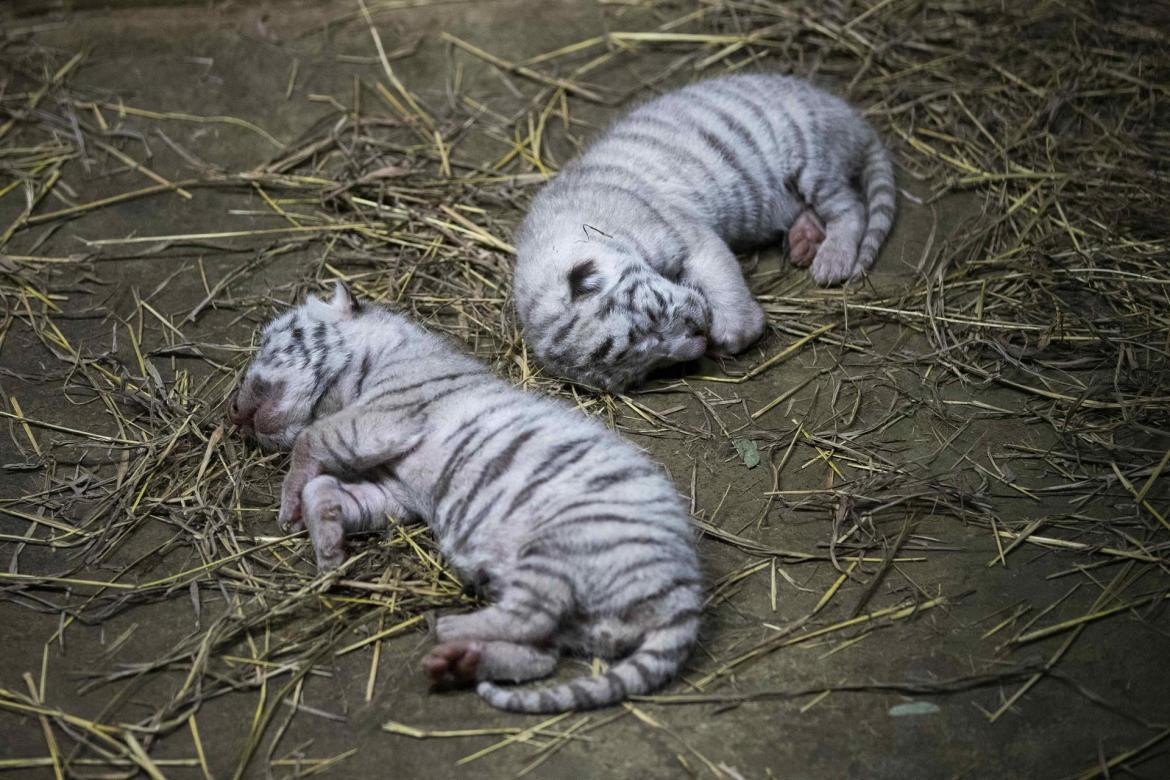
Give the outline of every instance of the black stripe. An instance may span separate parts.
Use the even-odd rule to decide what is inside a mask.
[[[436,509],[446,496],[455,473],[480,452],[484,446],[503,431],[528,415],[513,415],[488,433],[481,436],[474,449],[465,455],[462,454],[467,445],[481,429],[477,429],[461,443],[455,454],[449,457],[433,494]],[[482,471],[476,481],[470,488],[464,489],[462,498],[442,514],[451,518],[461,526],[465,524],[467,519],[463,514],[474,499],[481,486],[489,480],[501,476],[494,466],[499,461],[493,461]],[[462,544],[467,538],[482,517],[482,511],[470,528],[456,539],[456,544]],[[517,442],[513,440],[509,447],[514,446],[518,449],[536,430],[530,429],[516,438],[524,440]],[[516,455],[514,450],[505,462],[504,468],[510,463],[511,457]],[[440,513],[436,512],[436,518]]]
[[[497,501],[501,499],[506,489],[500,488],[484,501],[484,506],[473,515],[470,509],[471,504],[483,497],[484,492],[466,493],[444,512],[447,519],[444,534],[453,550],[459,551],[464,550],[474,534],[486,517],[492,515]]]
[[[348,460],[334,448],[330,442],[323,435],[319,437],[319,444],[329,453],[337,467],[342,468],[352,468],[352,461]]]
[[[632,657],[624,661],[637,671],[642,679],[643,683],[643,687],[648,687],[653,684],[657,676],[652,673],[637,657]]]
[[[369,373],[371,365],[370,358],[370,354],[368,348],[364,353],[360,364],[356,383],[354,397],[357,398],[361,396],[365,382]]]
[[[620,273],[618,279],[618,284],[620,284],[635,276],[644,275],[646,271],[645,267],[635,264],[629,264],[624,267]]]
[[[488,419],[492,415],[515,403],[515,398],[511,397],[502,402],[478,411],[476,415],[467,419],[461,426],[444,437],[443,444],[445,445],[450,444],[462,433],[469,427],[477,426],[481,421]]]
[[[380,412],[390,412],[406,410],[411,410],[414,416],[419,415],[423,410],[446,397],[481,384],[480,376],[474,376],[467,382],[450,387],[426,397],[414,399],[393,404],[379,403],[375,409]]]
[[[759,166],[763,168],[767,180],[767,184],[771,191],[776,192],[778,188],[774,173],[768,163],[767,156],[750,130],[733,115],[728,113],[724,108],[713,102],[697,90],[691,97],[694,103],[698,104],[719,118],[728,129],[739,138],[742,143],[749,148]],[[761,208],[765,200],[761,197]]]
[[[649,121],[669,129],[672,137],[685,127],[711,145],[709,138],[711,134],[702,121],[696,121],[694,117],[687,117],[691,121],[681,122],[672,122],[649,116],[639,118],[643,121]],[[744,209],[753,191],[757,203],[762,205],[763,198],[754,181],[738,162],[738,157],[727,160],[739,177],[733,184],[738,192],[740,181],[750,182],[747,198],[737,194],[741,199],[738,218],[742,219]],[[721,177],[702,161],[701,157],[687,151],[686,157],[700,161],[704,170],[703,181],[712,182],[722,182]],[[724,153],[716,155],[727,159],[732,153],[725,148]],[[727,222],[730,215],[720,214],[721,221]],[[682,154],[685,150],[668,147],[678,154]],[[686,98],[694,97],[692,93],[687,93]]]
[[[617,687],[620,699],[625,699],[628,695],[628,691],[624,680],[614,670],[610,669],[602,676],[608,680],[611,687]]]
[[[580,438],[556,444],[549,451],[544,462],[533,472],[533,477],[542,475],[547,471],[551,472],[561,465],[562,460],[567,460],[571,457],[575,457],[580,449],[590,447],[596,442],[593,437]]]
[[[661,631],[672,629],[683,623],[698,619],[700,616],[700,610],[696,608],[688,608],[677,612],[671,615],[667,621],[656,626],[655,629]]]
[[[293,326],[290,332],[290,334],[292,341],[292,345],[296,347],[298,352],[302,354],[307,351],[306,348],[304,336],[304,331],[294,319]]]
[[[367,404],[374,404],[380,399],[394,394],[398,394],[417,389],[435,383],[468,376],[477,376],[489,374],[485,369],[475,369],[452,372],[431,377],[405,385],[393,387],[379,392],[367,400]],[[387,382],[392,380],[387,379],[379,382],[371,389],[383,387]]]
[[[329,393],[333,389],[349,367],[351,360],[350,356],[347,356],[342,367],[336,372],[326,381],[313,403],[311,407],[309,416],[310,420],[316,420],[318,417],[318,412],[320,405]]]
[[[561,533],[548,538],[541,538],[542,545],[554,550],[558,549],[569,554],[593,556],[600,555],[622,546],[640,546],[662,548],[669,548],[680,545],[680,540],[675,537],[658,538],[645,536],[630,536],[615,538],[583,540],[571,538],[567,538]],[[689,550],[689,546],[679,548]]]
[[[575,704],[577,709],[597,706],[598,702],[582,684],[577,682],[567,683],[567,688],[572,692]]]
[[[728,83],[729,90],[722,94],[735,101],[753,114],[758,124],[766,129],[771,144],[773,154],[780,154],[781,146],[775,132],[774,124],[772,120],[756,101],[752,99],[736,88],[741,86],[744,82],[736,80]],[[770,165],[769,172],[772,177],[773,186],[775,186],[775,167]],[[765,162],[772,162],[766,156]]]
[[[461,465],[461,459],[464,451],[480,430],[469,422],[471,428],[450,454],[439,475],[432,491],[436,505],[441,501],[448,491],[452,479],[458,466]],[[472,423],[479,423],[477,419]],[[439,515],[436,511],[436,520]],[[461,428],[456,432],[464,430]]]
[[[673,508],[667,505],[673,498],[663,494],[653,496],[633,499],[622,499],[608,498],[598,495],[591,495],[557,506],[556,511],[558,516],[562,516],[576,509],[582,508],[599,509],[609,505],[624,506],[643,509],[662,502],[664,511],[669,512]]]
[[[555,614],[555,609],[545,603],[549,598],[550,594],[546,583],[540,583],[543,587],[539,587],[535,584],[527,581],[510,577],[504,590],[522,590],[534,597],[538,605],[534,609],[549,614]],[[522,607],[527,606],[532,599],[524,599],[516,602],[517,606]]]
[[[821,193],[823,188],[828,181],[824,171],[818,170],[814,176],[811,184],[807,189],[809,202],[815,205],[820,206],[823,200]]]
[[[571,314],[569,320],[562,325],[553,335],[553,343],[559,343],[564,340],[571,330],[577,323],[579,315],[579,311],[575,308],[570,310]]]
[[[512,441],[507,444],[503,450],[492,458],[482,470],[477,480],[468,489],[468,494],[473,495],[479,491],[486,483],[497,479],[507,471],[519,450],[538,432],[538,428],[530,428],[517,435]]]
[[[660,142],[659,138],[639,133],[629,127],[625,127],[603,140],[598,146],[602,147],[609,140],[652,144],[657,154],[646,155],[642,160],[643,164],[654,163],[661,159],[669,166],[682,156],[682,150],[674,148]],[[595,171],[623,174],[637,179],[637,183],[649,191],[657,190],[657,186],[638,171],[614,163],[596,163],[585,158],[580,166],[572,169],[573,174],[583,175]],[[699,198],[707,208],[711,208],[709,196],[702,187],[691,187],[691,193]],[[676,171],[656,167],[656,172],[660,177],[677,179]],[[692,155],[686,154],[684,159],[698,163],[701,167],[702,162]],[[673,128],[671,133],[676,133],[678,128]],[[705,173],[706,167],[700,169]],[[605,154],[604,150],[598,154]]]
[[[793,139],[794,143],[787,147],[793,152],[792,167],[792,174],[799,177],[808,161],[810,152],[806,136],[798,123],[792,115],[785,113],[777,113],[776,118],[786,120],[786,128]],[[751,89],[749,84],[743,83],[753,95],[759,95],[759,90]],[[777,140],[776,144],[778,152],[783,148]],[[774,123],[769,123],[769,128],[775,132]],[[745,95],[745,99],[750,100]]]
[[[510,515],[527,503],[536,493],[537,489],[549,482],[549,480],[558,476],[557,472],[553,471],[538,478],[531,479],[531,482],[525,484],[521,490],[517,491],[507,509],[501,512],[501,516],[506,517]]]
[[[311,363],[314,364],[314,373],[319,373],[320,366],[324,361],[328,354],[327,349],[326,339],[328,327],[324,322],[319,322],[314,326],[312,337],[313,342]]]
[[[571,589],[573,588],[575,583],[571,576],[549,564],[541,561],[530,558],[526,558],[517,562],[516,567],[516,571],[531,571],[542,576],[548,577],[562,581]]]
[[[669,530],[668,526],[651,525],[645,518],[628,516],[614,513],[602,513],[587,515],[579,515],[567,516],[562,512],[546,527],[553,527],[561,523],[588,523],[592,524],[609,523],[623,525],[632,525],[643,526],[655,530]]]
[[[406,449],[393,453],[385,458],[379,466],[390,470],[392,474],[394,470],[403,461],[418,450],[423,444],[423,440],[419,439],[413,445]]]
[[[630,577],[641,579],[657,567],[663,568],[668,567],[672,570],[679,568],[685,561],[680,555],[657,555],[632,561],[618,571],[607,573],[607,586],[594,595],[595,602],[599,604],[607,604],[625,595],[631,586]],[[696,587],[701,587],[701,580],[695,577],[690,577]],[[628,603],[638,604],[650,597],[644,597]],[[622,605],[622,609],[628,609],[629,605]]]
[[[592,351],[588,357],[589,362],[594,363],[602,360],[609,355],[614,343],[613,336],[607,336],[603,342],[596,348]]]
[[[644,285],[643,279],[635,279],[626,286],[625,291],[626,302],[628,307],[634,308],[637,295]]]
[[[631,123],[610,137],[623,137],[633,140],[639,140],[655,148],[669,159],[688,162],[697,167],[700,171],[701,181],[708,182],[716,179],[715,173],[700,156],[694,154],[684,147],[671,144],[654,135],[636,131],[637,123],[656,125],[663,129],[665,138],[676,138],[682,128],[678,122],[669,121],[653,115],[636,115],[630,117]]]
[[[681,576],[673,578],[662,584],[654,590],[627,603],[624,607],[624,611],[628,611],[646,602],[660,599],[677,589],[692,587],[696,588],[701,586],[700,580],[694,576]]]
[[[658,660],[666,664],[672,665],[677,665],[682,658],[689,652],[689,643],[674,648],[666,649],[659,649],[639,648],[638,653],[641,656],[647,656]]]
[[[510,505],[502,514],[506,516],[512,514],[520,507],[527,503],[539,488],[552,479],[560,475],[560,470],[563,461],[567,465],[571,458],[575,458],[579,449],[583,448],[588,449],[592,444],[592,440],[581,439],[559,445],[544,463],[539,466],[530,476],[524,487],[516,493]]]
[[[741,199],[739,207],[740,214],[738,216],[741,222],[747,216],[746,211],[754,200],[757,210],[762,202],[763,196],[759,190],[758,185],[743,166],[734,151],[721,139],[707,128],[695,126],[699,137],[719,155],[735,172],[737,178],[736,185],[743,183],[749,190],[747,197]]]
[[[634,180],[639,185],[649,190],[655,189],[653,183],[646,178],[640,170],[613,163],[596,162],[588,157],[581,159],[578,163],[563,173],[575,177],[586,178],[590,173],[599,172],[615,173],[626,176]]]
[[[338,482],[338,489],[349,497],[358,508],[358,518],[363,526],[371,525],[372,515],[367,506],[360,501],[356,495],[346,483]]]
[[[610,471],[590,478],[589,485],[589,490],[604,490],[620,482],[624,482],[628,479],[637,475],[625,470],[620,471]]]
[[[826,195],[822,195],[822,188],[831,183],[840,188],[842,183],[827,180],[826,176],[828,165],[824,138],[829,131],[820,120],[823,119],[813,106],[808,106],[806,114],[814,140],[806,150],[806,164],[800,175],[813,174],[813,184],[806,189],[809,203],[817,207],[826,197],[834,195],[839,189],[832,190]],[[833,218],[827,215],[822,215],[827,220]]]
[[[641,573],[654,566],[662,564],[667,565],[677,565],[679,558],[673,556],[659,556],[633,561],[616,571],[609,572],[607,576],[615,588],[621,585],[624,578],[636,572]]]

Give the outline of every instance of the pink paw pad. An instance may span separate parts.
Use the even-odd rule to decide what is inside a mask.
[[[433,689],[442,690],[465,687],[476,682],[476,672],[480,658],[480,646],[474,642],[451,642],[436,645],[422,661],[423,672],[429,677]]]
[[[788,232],[788,244],[790,260],[795,267],[808,267],[814,258],[821,243],[825,239],[824,227],[817,215],[810,209],[806,209],[799,214]]]

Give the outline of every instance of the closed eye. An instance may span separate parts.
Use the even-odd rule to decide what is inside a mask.
[[[568,275],[568,282],[570,290],[570,300],[575,301],[582,297],[596,293],[600,288],[596,265],[593,260],[585,260],[574,265]]]

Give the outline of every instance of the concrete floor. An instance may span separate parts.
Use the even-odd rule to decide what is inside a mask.
[[[880,582],[866,610],[944,595],[951,603],[864,634],[836,633],[774,652],[708,692],[726,694],[771,691],[790,694],[725,705],[647,703],[590,716],[588,733],[557,750],[532,776],[581,778],[706,776],[807,778],[1064,777],[1145,741],[1170,719],[1166,612],[1131,614],[1089,626],[1055,669],[994,723],[986,716],[1017,691],[1024,678],[944,695],[914,692],[914,686],[1033,668],[1055,654],[1063,637],[1014,650],[1000,648],[1004,635],[983,636],[1018,603],[1040,609],[1066,595],[1072,578],[1050,578],[1087,559],[1030,548],[1016,551],[1005,566],[988,566],[997,549],[987,529],[935,516],[915,528],[939,548]],[[347,101],[354,77],[379,78],[368,31],[352,21],[355,4],[191,3],[169,6],[125,3],[116,11],[81,10],[58,17],[18,15],[12,25],[38,27],[34,39],[63,53],[90,50],[76,81],[140,108],[247,118],[284,143],[299,138],[330,110],[316,95]],[[309,708],[292,719],[271,755],[322,758],[357,750],[325,772],[336,777],[514,776],[536,755],[531,745],[513,744],[462,767],[454,762],[500,739],[497,735],[415,739],[381,730],[388,719],[427,731],[533,725],[540,721],[495,713],[471,694],[429,695],[416,667],[429,641],[420,629],[386,643],[373,701],[364,700],[370,657],[357,653],[320,664],[322,675],[307,677],[302,700]],[[444,30],[515,61],[614,29],[649,29],[656,20],[614,3],[503,0],[402,5],[376,16],[388,49],[419,45],[394,65],[401,80],[441,113],[453,60],[463,68],[463,90],[503,114],[523,104],[494,68],[452,53],[438,37]],[[46,701],[82,716],[132,721],[176,681],[163,675],[83,691],[83,671],[152,658],[191,629],[192,614],[185,593],[169,602],[129,608],[98,625],[74,625],[47,656]],[[696,507],[764,545],[812,551],[829,539],[831,516],[772,507],[762,528],[751,523],[767,506],[768,468],[745,469],[725,437],[695,446],[681,438],[635,437],[669,467],[684,491],[696,471]],[[719,592],[688,679],[694,679],[810,611],[838,574],[824,562],[782,566],[774,607],[768,566]],[[192,200],[162,196],[118,205],[62,224],[36,251],[51,255],[77,251],[77,239],[269,228],[272,220],[229,211],[258,208],[258,199],[200,189]],[[95,264],[101,287],[85,303],[115,315],[133,306],[132,290],[149,291],[183,267],[153,304],[166,315],[184,313],[205,294],[189,260],[119,257]],[[0,350],[3,394],[18,396],[28,417],[94,430],[109,429],[108,415],[96,406],[62,406],[59,382],[36,381],[47,362],[30,334],[17,323]],[[979,217],[979,203],[968,195],[929,209],[907,202],[875,275],[878,287],[907,284],[932,231],[943,240],[963,219]],[[224,170],[247,170],[279,151],[259,134],[227,124],[161,123],[180,145]],[[3,601],[0,613],[7,662],[0,666],[0,688],[25,692],[24,674],[40,678],[44,643],[58,628],[58,619]],[[257,703],[256,690],[210,700],[196,715],[214,776],[230,776]],[[745,413],[824,368],[847,371],[868,359],[816,347],[734,392],[748,404],[719,408],[729,428],[748,422]],[[1002,453],[1007,444],[1051,445],[1048,429],[989,418],[953,441],[955,452],[978,439],[981,450]],[[47,755],[38,721],[0,708],[0,760]],[[879,419],[887,405],[927,386],[913,366],[890,365],[886,382],[867,387],[860,418]],[[944,424],[923,408],[883,435],[897,458],[935,447]],[[72,163],[66,175],[83,202],[144,185],[134,173],[84,172]],[[766,558],[707,538],[700,547],[712,581]],[[249,328],[217,313],[184,330],[196,343],[247,344]],[[316,253],[311,245],[287,256],[250,284],[276,287],[299,278]],[[813,626],[845,620],[868,589],[865,582],[849,581]],[[100,320],[65,320],[64,333],[95,352],[108,343],[110,326]],[[1054,505],[1036,506],[1007,490],[987,493],[1002,517],[1022,522]],[[182,726],[152,745],[154,758],[190,758],[194,752],[189,730]],[[594,82],[626,87],[670,57],[593,73]],[[37,489],[36,472],[0,470],[0,499]],[[815,464],[785,473],[784,489],[824,487],[828,471]],[[151,167],[170,178],[190,175],[182,158],[156,141]],[[679,419],[698,425],[708,418],[693,398],[645,396],[653,409],[687,404]],[[1170,757],[1163,748],[1129,770],[1132,776],[1170,777]],[[30,548],[20,557],[23,571],[59,571],[51,552]],[[295,774],[296,767],[266,761],[267,742],[249,768],[250,776]],[[878,347],[926,348],[892,326],[873,336]],[[457,149],[463,159],[493,160],[501,151],[481,138]],[[1094,597],[1084,586],[1061,605],[1060,616],[1086,612]],[[24,461],[17,429],[0,443],[0,463]],[[1023,401],[1010,390],[983,390],[978,400],[1014,409]],[[219,277],[239,258],[207,257],[209,275]],[[756,355],[772,354],[791,338],[773,334]],[[797,396],[799,410],[825,403],[810,390]],[[777,267],[778,251],[760,257],[764,276]],[[0,518],[0,532],[23,533],[27,526]],[[0,199],[0,224],[9,224],[14,205]],[[15,770],[11,776],[46,777],[49,768]],[[962,387],[937,387],[950,398],[970,398]],[[197,768],[176,766],[167,776],[196,777]],[[114,640],[136,625],[131,639],[108,654]],[[583,106],[600,123],[610,111]],[[10,252],[29,251],[37,231]],[[961,479],[958,466],[938,480]],[[876,690],[844,690],[876,683]]]

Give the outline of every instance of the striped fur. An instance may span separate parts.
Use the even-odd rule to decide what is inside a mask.
[[[386,527],[388,514],[425,519],[445,556],[464,581],[490,595],[491,604],[475,612],[441,617],[435,629],[439,643],[425,662],[435,682],[477,684],[480,695],[497,708],[525,712],[550,712],[606,706],[658,687],[676,676],[696,638],[702,590],[687,510],[664,471],[620,436],[562,403],[515,389],[436,335],[379,306],[357,305],[341,285],[329,303],[312,298],[265,327],[258,351],[230,402],[230,416],[266,449],[292,449],[279,518],[285,527],[307,526],[321,568],[341,563],[346,533]],[[498,685],[550,675],[561,651],[619,659],[605,674],[533,690]]]
[[[693,359],[707,350],[736,354],[763,333],[766,317],[747,286],[731,249],[768,243],[789,229],[809,207],[826,227],[809,272],[820,285],[856,280],[870,269],[894,218],[895,196],[892,166],[878,135],[845,102],[797,78],[775,75],[737,75],[701,82],[651,100],[623,116],[537,195],[516,234],[517,256],[515,298],[526,338],[539,360],[558,376],[616,391],[637,383],[658,366]],[[864,204],[853,187],[856,181],[863,187]]]

